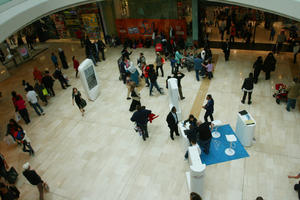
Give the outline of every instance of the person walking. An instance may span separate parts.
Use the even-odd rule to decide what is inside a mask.
[[[22,118],[25,122],[26,124],[30,123],[30,118],[26,107],[25,102],[22,97],[21,99],[20,96],[16,96],[16,111],[18,111]]]
[[[203,71],[202,70],[203,65],[202,67],[203,60],[201,59],[201,55],[199,54],[194,60],[194,67],[196,76],[196,80],[199,81],[200,81],[199,74],[199,72]]]
[[[137,64],[140,69],[143,70],[144,66],[145,68],[146,63],[146,59],[143,53],[140,53],[140,56],[137,61]]]
[[[68,69],[69,68],[68,64],[66,60],[66,57],[64,51],[60,48],[58,48],[58,52],[62,65],[62,66],[64,69]]]
[[[293,56],[294,60],[293,58],[293,63],[296,64],[297,56],[297,55],[299,52],[300,47],[298,42],[294,44],[296,45],[293,46],[293,52],[294,58]]]
[[[162,57],[159,52],[156,52],[156,73],[158,77],[158,70],[160,69],[162,76],[163,78],[164,74],[163,67],[164,61]]]
[[[232,23],[230,29],[230,38],[229,42],[232,43],[234,43],[234,38],[236,35],[236,28],[234,23]]]
[[[288,87],[287,90],[288,94],[287,97],[288,99],[286,109],[289,113],[290,112],[290,108],[295,109],[297,97],[300,96],[300,85],[299,80],[298,78],[294,78],[293,80],[294,84]]]
[[[34,66],[33,77],[34,75],[34,80],[38,80],[41,84],[43,76],[41,71],[37,69],[39,68],[35,67]]]
[[[154,67],[151,63],[149,66],[149,69],[148,74],[150,81],[150,91],[149,95],[152,96],[152,92],[153,86],[157,89],[160,94],[164,94],[163,93],[157,82],[157,75],[154,69]]]
[[[139,105],[141,106],[140,98],[141,99],[140,95],[136,89],[135,84],[131,84],[130,88],[131,94],[132,102],[130,106],[129,111],[132,112],[136,110],[137,105]]]
[[[78,74],[78,70],[79,66],[80,65],[78,60],[75,59],[75,56],[72,57],[73,64],[74,70],[75,68],[76,73],[75,77],[77,78]]]
[[[104,50],[106,46],[105,45],[101,39],[100,38],[97,42],[99,52],[100,51],[102,55],[102,60],[105,61],[105,57]]]
[[[177,70],[175,70],[175,74],[178,70],[178,68],[181,67],[181,62],[183,58],[183,57],[180,51],[178,49],[175,53],[176,67],[175,67]]]
[[[260,73],[263,68],[263,60],[261,56],[259,56],[255,62],[253,66],[254,70],[254,76],[253,80],[255,84],[258,82],[258,78]]]
[[[208,116],[209,116],[212,122],[214,120],[213,116],[214,108],[214,101],[211,94],[208,94],[206,98],[207,102],[205,106],[202,107],[206,110],[204,117],[205,122],[208,122],[208,118],[207,120]]]
[[[28,152],[30,156],[31,155],[34,155],[34,151],[32,147],[31,146],[29,137],[28,137],[23,129],[14,119],[10,119],[9,122],[9,124],[7,126],[7,131],[6,135],[11,135],[14,141],[15,141],[19,144],[23,144],[23,152]]]
[[[38,96],[41,100],[41,101],[45,103],[45,107],[48,103],[47,98],[48,93],[47,88],[46,90],[42,84],[41,84],[36,80],[35,82],[34,89]]]
[[[230,44],[227,38],[226,41],[226,42],[222,44],[222,49],[224,53],[225,59],[225,61],[228,61],[229,60],[230,52]]]
[[[245,100],[248,93],[248,103],[250,106],[251,102],[252,104],[251,97],[254,86],[253,75],[253,73],[249,73],[249,77],[244,80],[241,90],[242,89],[244,93],[242,100],[241,101],[244,105],[245,101]]]
[[[173,135],[175,131],[176,136],[179,136],[178,129],[178,118],[176,112],[176,108],[177,107],[173,106],[166,119],[168,126],[170,130],[170,137],[173,141],[174,139],[174,135]]]
[[[178,90],[179,94],[181,100],[185,99],[185,98],[182,93],[181,79],[185,76],[184,74],[178,71],[177,73],[173,75],[174,76],[172,77],[177,79]]]
[[[84,108],[87,104],[85,100],[81,97],[81,93],[79,92],[77,88],[73,88],[72,93],[72,103],[74,106],[74,100],[75,102],[82,114],[83,117],[85,112]]]
[[[139,105],[138,104],[136,108],[137,110],[132,116],[130,120],[136,123],[136,124],[142,131],[142,135],[144,142],[149,136],[149,135],[147,127],[148,120],[150,113],[151,115],[151,110],[148,110],[144,108]]]
[[[27,88],[24,90],[27,92],[26,96],[28,101],[32,107],[33,107],[35,111],[39,116],[44,115],[45,115],[44,111],[43,110],[39,104],[38,101],[37,97],[38,95],[36,93],[33,89],[34,88]]]
[[[56,69],[53,75],[54,77],[54,78],[58,79],[61,85],[62,89],[67,89],[65,88],[70,86],[64,76],[63,73],[62,73],[60,68],[56,67]]]
[[[269,80],[270,79],[270,75],[271,71],[275,71],[276,60],[272,52],[271,51],[265,59],[264,62],[263,70],[265,73],[265,80]]]
[[[55,96],[55,93],[53,89],[53,85],[55,80],[50,76],[49,71],[45,71],[45,74],[43,78],[42,79],[42,83],[45,87],[47,91],[50,95],[51,96]]]
[[[277,42],[277,48],[276,51],[277,49],[277,54],[279,54],[282,48],[283,44],[286,40],[285,32],[283,31],[281,31],[279,35],[278,33],[276,44]]]
[[[58,68],[58,61],[56,56],[53,51],[51,54],[51,59],[52,61],[56,68],[57,66]]]
[[[37,186],[39,193],[39,200],[44,200],[44,191],[46,188],[47,187],[46,184],[37,173],[35,170],[31,169],[30,165],[27,161],[23,166],[24,171],[23,172],[24,177],[29,181],[29,183],[35,186]]]

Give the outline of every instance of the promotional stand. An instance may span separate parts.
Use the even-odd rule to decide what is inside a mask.
[[[181,108],[179,106],[179,94],[178,90],[177,79],[175,78],[171,78],[169,79],[168,80],[168,87],[169,99],[169,103],[170,111],[173,106],[177,107],[176,108],[176,112],[178,119],[178,121],[181,121],[182,119]]]
[[[255,128],[256,127],[256,123],[252,116],[248,113],[246,111],[242,111],[238,113],[237,117],[236,130],[236,134],[238,138],[243,146],[251,146],[253,141]]]

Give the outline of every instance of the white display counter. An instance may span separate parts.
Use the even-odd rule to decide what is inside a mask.
[[[240,141],[243,146],[251,146],[253,141],[255,128],[256,127],[256,123],[252,116],[248,113],[243,115],[242,116],[239,112],[237,116],[236,131],[236,135]]]
[[[186,173],[188,187],[190,192],[195,192],[203,196],[204,184],[204,174],[206,167],[206,165],[202,163],[199,152],[197,146],[190,146],[189,140],[184,132],[184,131],[189,129],[189,123],[188,123],[184,126],[182,121],[178,124],[182,138],[182,145],[183,143],[184,152],[188,151],[189,157],[190,171]]]
[[[170,111],[173,106],[177,107],[176,108],[176,112],[178,119],[178,121],[181,121],[182,119],[181,108],[179,106],[179,94],[178,90],[177,79],[175,78],[171,78],[169,79],[168,80],[168,87],[169,99],[169,103]]]

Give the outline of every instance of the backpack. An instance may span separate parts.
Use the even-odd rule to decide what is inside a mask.
[[[24,130],[19,130],[21,131],[15,131],[13,134],[14,138],[17,140],[22,140],[24,138],[25,134],[23,131]]]

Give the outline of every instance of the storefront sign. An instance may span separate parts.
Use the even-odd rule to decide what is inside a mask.
[[[184,20],[162,19],[117,19],[116,22],[116,27],[120,38],[123,39],[125,38],[138,39],[142,38],[143,39],[151,37],[155,29],[159,32],[157,33],[163,32],[166,36],[168,39],[170,30],[171,26],[175,32],[175,38],[182,37],[186,40],[186,21]]]

